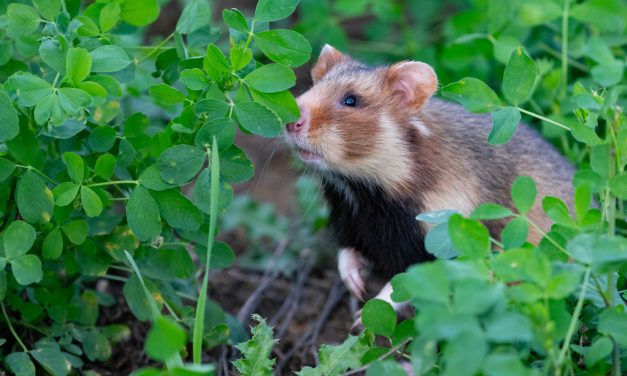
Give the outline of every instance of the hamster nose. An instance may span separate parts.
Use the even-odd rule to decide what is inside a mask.
[[[288,133],[298,133],[303,131],[305,127],[307,120],[305,115],[302,111],[300,117],[297,121],[293,122],[287,124],[286,127]]]
[[[302,119],[297,120],[299,121],[288,123],[286,126],[288,132],[293,133],[299,132],[303,127],[304,125],[304,119],[300,118]]]

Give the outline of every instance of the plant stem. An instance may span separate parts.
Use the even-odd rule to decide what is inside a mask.
[[[135,64],[138,65],[150,57],[164,46],[169,40],[173,38],[174,34],[174,33],[175,32],[171,33],[162,41],[156,46],[146,55],[142,58],[138,60],[137,60]]]
[[[390,350],[382,355],[378,358],[375,360],[379,361],[384,359],[391,355],[407,344],[410,340],[411,339],[407,339],[402,342],[396,346],[391,348]],[[366,370],[367,369],[375,362],[371,362],[366,365],[356,369],[351,370],[341,375],[343,376],[347,376],[356,374]]]
[[[569,327],[556,363],[556,367],[561,368],[567,353],[572,337],[574,334],[577,323],[583,307],[583,303],[588,285],[591,272],[591,267],[587,267],[585,273],[584,278],[576,306],[570,321]]]
[[[570,0],[563,0],[562,27],[562,39],[561,62],[561,71],[562,75],[561,90],[561,95],[563,98],[566,94],[567,89],[568,69],[568,42],[569,12]]]
[[[46,179],[52,183],[56,185],[58,185],[58,183],[56,181],[49,177],[41,171],[38,169],[32,166],[28,165],[21,165],[17,164],[16,167],[34,171],[39,174]]]
[[[121,180],[117,181],[110,181],[97,183],[93,183],[86,186],[88,187],[92,187],[107,186],[111,185],[130,184],[135,184],[135,185],[139,184],[139,180]]]
[[[515,106],[519,111],[523,113],[541,120],[557,126],[566,130],[570,131],[570,128],[567,126],[558,122],[543,116],[530,111],[529,111],[517,106]]]
[[[543,238],[545,238],[559,250],[565,254],[570,256],[568,252],[558,243],[538,226],[527,217],[525,216],[519,216],[525,219],[536,231],[541,234]]]
[[[28,353],[29,351],[16,332],[9,318],[4,305],[3,302],[0,302],[0,306],[2,310],[5,319],[9,328],[9,329],[14,337],[18,343],[22,348],[24,352]]]

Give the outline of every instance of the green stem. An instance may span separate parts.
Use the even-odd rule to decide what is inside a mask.
[[[556,367],[561,368],[567,353],[568,349],[576,328],[583,306],[585,295],[588,285],[591,272],[591,267],[586,268],[586,269],[582,286],[575,309],[573,312],[566,336],[562,345],[562,347],[558,357]]]
[[[52,183],[56,185],[58,185],[58,183],[54,180],[48,176],[38,169],[32,166],[28,165],[21,165],[17,164],[16,167],[34,171],[39,174],[46,179]]]
[[[254,35],[254,31],[255,21],[254,18],[251,23],[251,28],[249,34],[248,32],[248,37],[244,47],[244,49],[248,48],[251,42]]]
[[[567,126],[558,122],[541,115],[535,113],[524,109],[520,107],[516,106],[515,106],[519,111],[523,113],[541,120],[557,126],[566,130],[570,131],[570,128]]]
[[[2,310],[5,319],[9,328],[9,329],[14,337],[18,343],[22,348],[24,352],[28,353],[29,351],[16,332],[9,318],[4,305],[3,302],[0,302],[0,306]]]
[[[110,181],[97,183],[93,183],[86,186],[91,187],[108,186],[112,185],[129,184],[135,184],[135,185],[139,184],[139,180],[121,180],[117,181]]]
[[[561,86],[561,94],[563,98],[566,94],[568,73],[568,42],[569,12],[570,0],[563,0],[562,27],[562,39],[561,62],[562,79]]]
[[[170,34],[162,41],[156,46],[146,55],[142,58],[138,60],[137,60],[135,64],[138,65],[150,57],[164,46],[169,40],[173,38],[174,34],[174,32]]]
[[[62,9],[64,12],[68,12],[67,9],[66,3],[65,0],[61,0],[61,3]]]
[[[527,217],[525,216],[518,216],[523,218],[539,233],[540,233],[543,238],[545,238],[559,250],[565,254],[570,256],[568,252],[558,243],[538,226]]]

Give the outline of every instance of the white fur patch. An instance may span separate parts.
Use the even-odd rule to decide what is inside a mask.
[[[431,136],[432,134],[431,130],[426,126],[423,122],[416,118],[415,118],[411,120],[411,124],[416,128],[417,128],[421,135],[427,137]]]

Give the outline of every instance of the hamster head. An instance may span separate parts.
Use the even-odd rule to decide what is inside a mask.
[[[421,108],[437,89],[437,78],[432,68],[423,62],[407,61],[384,67],[371,67],[350,58],[329,45],[325,45],[312,71],[313,87],[296,99],[301,113],[298,121],[287,124],[285,133],[288,141],[305,163],[322,172],[373,182],[385,187],[394,187],[406,181],[411,172],[411,149],[416,137],[429,138],[431,131],[416,118]]]

